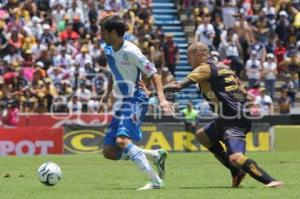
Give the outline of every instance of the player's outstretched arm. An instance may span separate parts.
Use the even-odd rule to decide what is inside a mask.
[[[151,77],[151,78],[156,90],[157,95],[161,106],[165,112],[169,114],[175,111],[174,108],[171,103],[166,100],[162,83],[161,78],[161,76],[156,73]]]
[[[163,89],[164,93],[168,93],[169,92],[174,93],[179,91],[193,84],[195,84],[195,82],[186,77],[182,79],[177,81],[172,82],[164,86]],[[155,90],[151,92],[152,91],[146,90],[145,89],[147,88],[143,87],[146,92],[149,96],[155,96],[157,95],[157,91]]]
[[[195,84],[195,82],[186,77],[180,80],[172,82],[171,83],[166,85],[163,89],[165,93],[169,92],[174,93],[179,91],[185,88],[191,86],[189,85]]]

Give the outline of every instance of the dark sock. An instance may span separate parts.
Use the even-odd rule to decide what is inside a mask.
[[[249,174],[252,177],[258,181],[264,184],[266,184],[271,183],[269,182],[276,180],[270,176],[270,175],[257,165],[257,164],[254,160],[250,159],[245,159],[245,161],[242,165],[242,170]]]
[[[224,149],[220,143],[218,142],[216,143],[214,143],[209,149],[209,151],[213,153],[216,158],[226,167],[229,169],[232,175],[232,176],[236,176],[240,170],[240,169],[237,168],[232,166],[229,162],[229,158],[228,154],[224,151]]]

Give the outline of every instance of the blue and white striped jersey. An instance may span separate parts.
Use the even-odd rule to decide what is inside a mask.
[[[138,83],[141,79],[141,72],[145,73],[149,77],[156,73],[157,71],[154,65],[144,56],[139,48],[134,44],[130,42],[125,40],[123,46],[119,50],[115,52],[112,48],[112,46],[105,46],[105,52],[111,73],[112,73],[114,84],[114,94],[117,95],[117,98],[127,98],[133,97],[135,92],[137,88]]]

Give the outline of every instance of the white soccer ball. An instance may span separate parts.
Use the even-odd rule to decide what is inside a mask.
[[[51,162],[47,162],[43,164],[38,168],[37,175],[40,182],[48,186],[53,186],[58,183],[62,176],[62,173],[60,167],[56,164]]]

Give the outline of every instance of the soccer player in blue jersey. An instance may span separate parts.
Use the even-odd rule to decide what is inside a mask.
[[[154,85],[157,91],[161,108],[167,113],[173,112],[173,107],[166,99],[163,92],[163,88],[160,75],[158,75],[155,66],[142,54],[140,49],[134,44],[123,39],[126,28],[126,24],[117,16],[109,16],[102,20],[101,25],[101,35],[106,44],[105,52],[110,70],[112,74],[112,80],[109,84],[108,91],[103,101],[106,102],[110,92],[113,87],[116,100],[114,104],[114,116],[104,139],[103,154],[105,158],[113,160],[130,159],[137,165],[139,169],[147,175],[150,180],[145,186],[140,188],[139,190],[162,188],[163,184],[163,180],[165,175],[165,162],[167,153],[164,149],[156,150],[145,150],[135,145],[132,141],[138,141],[142,138],[141,131],[142,122],[147,111],[148,103],[147,105],[148,98],[144,91],[138,84],[141,79],[141,72],[145,73],[148,77],[152,79]],[[152,168],[147,158],[153,160],[158,170],[158,175]]]

